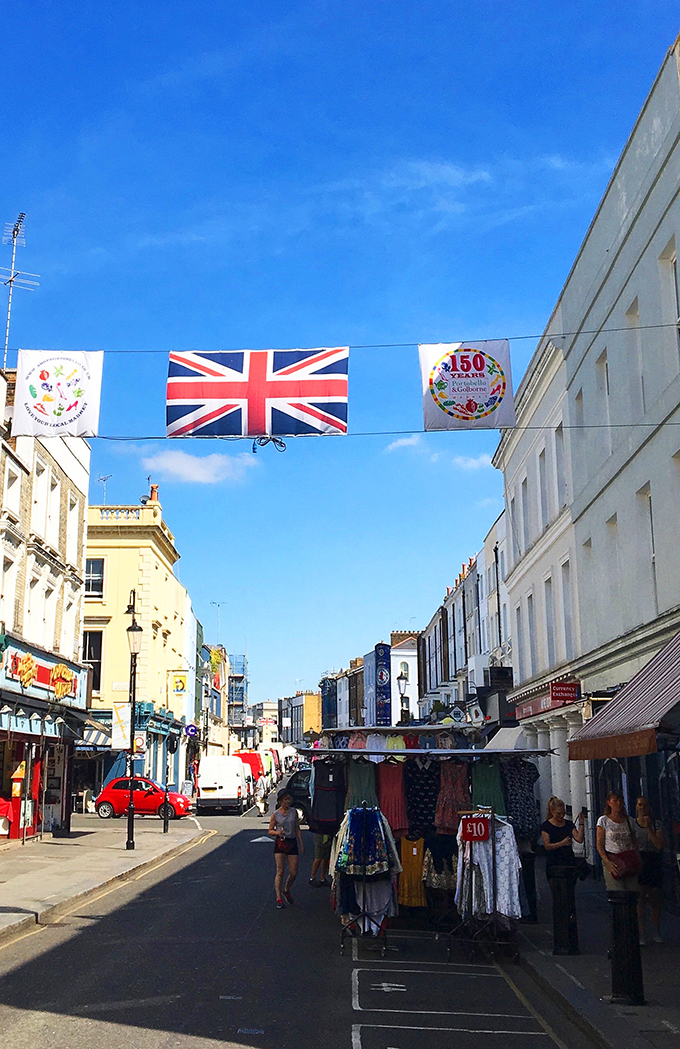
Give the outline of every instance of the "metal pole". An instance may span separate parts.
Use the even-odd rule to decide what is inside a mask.
[[[127,833],[126,850],[135,850],[134,833],[134,792],[133,788],[134,768],[134,753],[136,710],[136,672],[137,654],[132,652],[130,668],[130,743],[128,767],[129,771],[129,800],[127,816]]]
[[[3,363],[3,370],[6,370],[8,352],[11,309],[13,288],[15,275],[14,271],[18,230],[15,228],[12,240],[12,257],[10,273],[10,278],[8,282],[9,287],[8,304],[5,341]]]
[[[165,777],[164,800],[163,833],[167,834],[169,830],[169,814],[168,791],[169,762],[168,738],[166,735],[165,746]]]

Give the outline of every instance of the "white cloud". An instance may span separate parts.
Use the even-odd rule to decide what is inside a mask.
[[[453,457],[453,463],[462,470],[473,471],[487,468],[492,466],[492,459],[490,455],[482,453],[476,457],[464,456],[457,456]]]
[[[391,452],[403,447],[417,447],[421,445],[421,437],[417,433],[409,437],[402,437],[390,443],[385,449],[386,452]]]
[[[218,484],[224,482],[238,482],[242,480],[249,469],[258,465],[255,459],[249,451],[232,456],[218,453],[203,456],[193,455],[181,450],[167,450],[141,459],[142,466],[151,473],[153,477],[166,480],[200,484]]]

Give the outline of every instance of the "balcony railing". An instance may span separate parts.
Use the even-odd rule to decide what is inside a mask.
[[[100,510],[100,520],[139,520],[141,515],[141,507],[102,507]]]

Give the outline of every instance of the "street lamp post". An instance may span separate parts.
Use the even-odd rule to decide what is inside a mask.
[[[409,707],[405,705],[406,693],[406,688],[408,681],[407,675],[402,671],[397,677],[397,682],[401,704],[401,717],[400,719],[403,723],[405,719],[405,712],[409,712]]]
[[[136,593],[134,589],[130,593],[130,599],[126,614],[132,615],[132,621],[126,632],[128,640],[130,655],[130,681],[129,686],[130,708],[130,743],[128,767],[129,781],[129,799],[127,815],[127,834],[126,849],[131,851],[135,849],[134,834],[134,753],[136,718],[136,683],[137,657],[141,648],[142,627],[136,622],[135,613]]]

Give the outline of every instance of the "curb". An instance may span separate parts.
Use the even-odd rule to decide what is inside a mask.
[[[67,914],[77,905],[100,893],[104,889],[117,883],[123,883],[155,866],[159,863],[175,858],[196,845],[202,840],[207,840],[215,834],[214,830],[200,830],[189,839],[167,851],[160,853],[73,896],[56,904],[33,913],[0,931],[0,944],[4,947],[23,934],[30,927],[48,927]]]
[[[520,953],[520,964],[534,981],[555,1003],[576,1026],[581,1030],[598,1046],[604,1049],[650,1049],[650,1042],[640,1036],[636,1029],[623,1017],[614,1013],[608,1003],[598,998],[583,985],[564,971],[558,970],[545,954],[523,937],[526,947]]]

